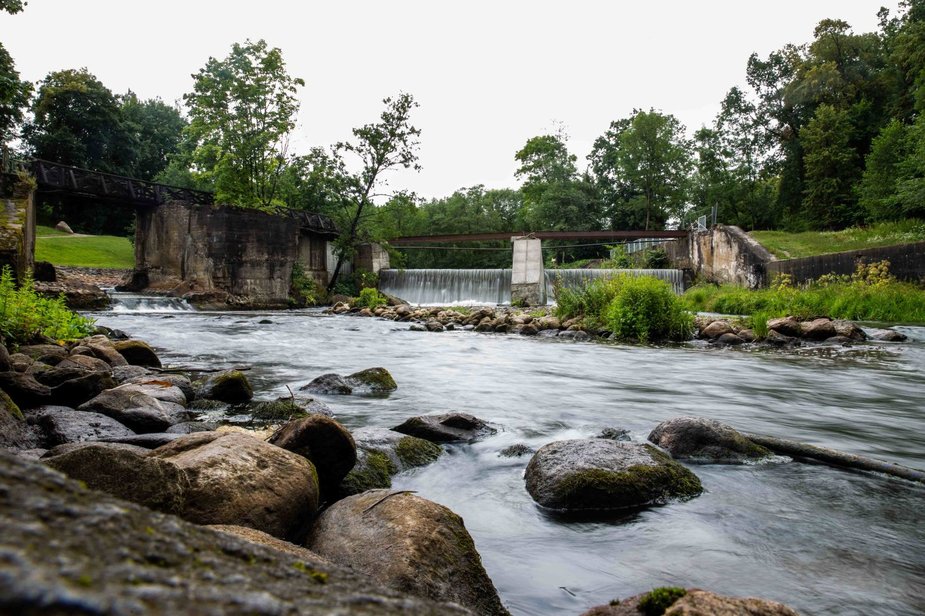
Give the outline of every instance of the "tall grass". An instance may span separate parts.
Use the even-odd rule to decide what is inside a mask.
[[[18,289],[9,268],[4,267],[0,276],[0,334],[7,344],[14,343],[19,344],[26,343],[39,334],[57,340],[70,340],[89,335],[94,330],[94,321],[76,314],[66,307],[62,298],[49,298],[38,295],[35,291],[31,277],[25,277]]]
[[[865,227],[853,227],[838,231],[793,233],[782,231],[754,231],[749,234],[776,256],[783,259],[806,257],[829,253],[923,241],[925,241],[925,221],[914,219],[879,223]]]
[[[623,274],[612,278],[594,279],[579,289],[556,287],[556,315],[561,319],[581,318],[586,328],[611,330],[616,338],[624,340],[637,340],[644,343],[666,340],[686,340],[693,332],[693,320],[667,282],[651,277],[636,277]]]
[[[888,263],[882,262],[868,265],[859,265],[858,271],[852,276],[827,276],[802,287],[795,287],[786,278],[778,281],[768,289],[750,290],[730,285],[699,285],[689,290],[681,299],[689,310],[744,315],[755,315],[754,321],[759,321],[758,315],[769,318],[792,315],[801,318],[821,316],[850,320],[913,323],[925,323],[925,290],[913,284],[896,281],[888,272]]]

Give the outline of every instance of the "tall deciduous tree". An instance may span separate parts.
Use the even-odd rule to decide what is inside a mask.
[[[151,181],[168,166],[168,157],[177,151],[180,145],[184,128],[187,124],[177,108],[168,105],[159,99],[141,100],[130,90],[121,100],[121,112],[126,129],[132,136],[135,148],[131,169],[131,176]]]
[[[231,53],[221,61],[212,57],[196,75],[193,91],[184,97],[189,109],[190,123],[188,131],[194,146],[192,162],[198,172],[214,184],[218,200],[242,206],[269,209],[279,204],[280,180],[288,161],[288,138],[294,127],[298,103],[295,94],[304,81],[287,73],[281,51],[261,41],[233,45]]]
[[[41,83],[32,107],[34,119],[24,129],[24,141],[34,157],[105,172],[126,175],[131,174],[135,142],[131,133],[125,125],[117,97],[86,69],[75,70],[69,69],[50,73]]]
[[[336,285],[345,260],[355,253],[357,244],[362,238],[362,225],[372,214],[375,207],[373,199],[384,184],[383,175],[391,170],[412,168],[416,170],[420,169],[417,159],[420,131],[411,124],[411,111],[418,106],[411,94],[401,93],[396,98],[384,98],[385,109],[380,116],[380,121],[353,129],[354,140],[337,144],[326,164],[335,176],[340,176],[339,183],[343,190],[340,205],[334,213],[341,229],[341,236],[337,243],[337,262],[328,286],[329,292]],[[351,158],[360,169],[355,172],[345,172],[344,157]]]
[[[611,208],[611,218],[617,224],[623,223],[648,230],[662,225],[670,217],[682,218],[689,202],[689,178],[693,168],[692,145],[685,135],[685,128],[674,116],[653,110],[634,110],[632,116],[612,123],[608,131],[596,140],[590,157],[592,170]]]
[[[849,146],[850,123],[846,112],[827,104],[819,105],[814,117],[803,130],[803,140],[805,168],[804,215],[814,228],[829,229],[840,228],[857,222],[860,217],[855,208],[856,201],[853,192],[853,187],[858,178],[857,152]]]
[[[0,10],[11,14],[15,14],[23,10],[23,9],[27,3],[20,0],[0,0]]]
[[[17,130],[23,120],[23,113],[28,104],[32,89],[29,83],[21,80],[19,74],[15,69],[14,61],[0,43],[0,147],[5,145],[17,136]]]

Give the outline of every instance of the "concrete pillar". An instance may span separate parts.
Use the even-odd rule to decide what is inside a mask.
[[[389,269],[390,265],[389,256],[388,252],[380,245],[376,243],[366,243],[359,245],[357,253],[357,259],[355,265],[356,271],[364,271],[378,274],[381,269]]]
[[[546,304],[546,285],[541,240],[521,237],[512,237],[513,255],[511,293],[511,300],[513,306],[540,306]]]

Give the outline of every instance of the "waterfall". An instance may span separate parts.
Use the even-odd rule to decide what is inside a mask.
[[[389,269],[380,271],[379,289],[383,292],[402,299],[414,305],[486,305],[510,303],[511,269],[413,269],[401,270]]]
[[[193,307],[182,298],[134,294],[114,292],[110,294],[113,312],[187,312],[194,311]]]
[[[545,271],[547,291],[547,296],[552,302],[554,297],[553,288],[557,278],[563,286],[569,288],[580,288],[594,279],[612,277],[620,275],[639,276],[648,276],[667,281],[677,295],[684,293],[683,271],[678,269],[559,269]]]

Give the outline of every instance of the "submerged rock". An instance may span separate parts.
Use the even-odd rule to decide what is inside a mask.
[[[359,493],[372,489],[391,487],[391,476],[412,468],[427,465],[437,460],[443,453],[443,448],[429,441],[383,428],[365,427],[353,431],[353,437],[357,447],[357,462],[341,483],[339,493],[345,496]]]
[[[352,393],[353,389],[342,376],[332,373],[328,373],[315,378],[309,383],[299,388],[302,391],[324,395],[348,395]]]
[[[443,414],[412,417],[392,430],[438,443],[449,442],[472,442],[496,432],[487,422],[469,414],[457,412]]]
[[[679,417],[662,422],[649,434],[648,440],[669,452],[673,457],[698,461],[718,463],[742,463],[767,457],[772,455],[771,451],[754,443],[729,425],[710,419],[698,417]]]
[[[720,595],[697,589],[667,588],[656,588],[649,592],[592,608],[581,616],[636,616],[654,614],[664,614],[668,616],[800,616],[797,612],[787,606],[777,602],[754,598],[739,598]]]
[[[606,510],[661,504],[675,498],[689,498],[701,494],[702,487],[697,476],[652,446],[599,439],[556,441],[539,449],[528,465],[525,476],[527,490],[538,504],[549,508],[573,511],[597,509]]]
[[[24,462],[0,451],[0,553],[5,554],[0,586],[0,614],[187,614],[191,616],[222,614],[421,614],[425,616],[471,614],[457,605],[440,604],[387,590],[367,577],[310,555],[306,550],[295,553],[267,541],[260,544],[250,537],[242,538],[198,526],[86,488],[41,464]]]
[[[878,341],[893,342],[903,342],[908,339],[906,335],[891,329],[883,329],[872,328],[867,329],[867,333],[871,339]]]
[[[447,508],[409,493],[374,490],[338,501],[321,515],[312,530],[307,545],[309,549],[336,563],[349,566],[396,590],[436,601],[452,601],[483,615],[507,615],[461,518]]]
[[[397,385],[394,379],[387,369],[380,367],[374,367],[357,372],[347,376],[345,380],[353,389],[353,394],[383,394],[391,392],[397,389]]]
[[[499,456],[508,458],[521,457],[525,455],[529,455],[535,453],[535,450],[527,445],[520,443],[504,448],[499,452]]]

